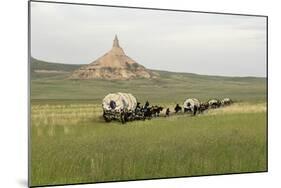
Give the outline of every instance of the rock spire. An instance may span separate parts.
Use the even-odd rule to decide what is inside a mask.
[[[113,46],[111,50],[110,50],[102,56],[91,63],[82,67],[75,71],[71,74],[70,79],[95,79],[118,80],[124,80],[140,78],[147,78],[149,79],[158,77],[158,74],[152,71],[147,69],[143,66],[139,64],[131,58],[127,56],[119,44],[119,40],[116,34],[113,41]]]

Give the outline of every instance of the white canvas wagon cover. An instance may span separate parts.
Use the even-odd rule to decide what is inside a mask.
[[[111,93],[105,96],[102,103],[102,106],[104,110],[112,110],[116,111],[125,110],[135,110],[135,109],[137,105],[137,101],[135,97],[132,94],[128,93],[123,93],[119,92],[117,93]]]
[[[229,98],[225,98],[220,101],[223,103],[230,103],[231,101],[231,99]]]
[[[191,106],[195,106],[199,107],[200,105],[200,103],[198,99],[193,98],[189,98],[185,100],[183,106],[185,108],[190,108]]]
[[[216,99],[212,99],[208,101],[208,104],[211,105],[217,103],[218,103],[220,102]]]

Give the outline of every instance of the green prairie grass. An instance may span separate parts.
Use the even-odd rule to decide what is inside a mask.
[[[168,117],[162,117],[150,120],[130,122],[124,125],[118,122],[105,123],[100,117],[101,108],[98,104],[65,104],[42,105],[36,104],[32,105],[31,146],[31,182],[32,186],[45,185],[90,182],[95,182],[170,177],[230,173],[267,171],[266,144],[266,111],[264,103],[253,104],[243,103],[212,111],[193,117],[189,115],[180,115]]]
[[[41,101],[44,99],[48,102],[59,102],[63,101],[67,103],[80,100],[80,101],[84,102],[88,100],[97,104],[101,104],[101,100],[109,93],[120,92],[128,92],[133,94],[137,99],[139,101],[143,103],[147,100],[153,104],[158,104],[177,103],[182,104],[186,98],[197,98],[200,100],[205,101],[214,98],[221,98],[228,97],[236,101],[263,102],[266,98],[266,78],[242,77],[229,77],[207,76],[185,73],[175,73],[159,71],[160,79],[141,79],[121,81],[93,80],[68,80],[66,75],[61,75],[50,77],[31,79],[31,96],[32,102]]]

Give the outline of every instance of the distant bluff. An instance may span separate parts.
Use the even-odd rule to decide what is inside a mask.
[[[126,80],[140,78],[145,78],[149,79],[156,78],[160,75],[152,71],[147,69],[143,66],[139,64],[131,58],[125,54],[123,50],[120,46],[117,36],[114,37],[112,49],[102,56],[96,60],[91,63],[80,68],[76,70],[71,74],[70,79],[95,79],[118,80]]]

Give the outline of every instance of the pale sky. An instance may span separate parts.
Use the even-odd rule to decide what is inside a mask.
[[[266,76],[266,17],[259,17],[215,14],[170,11],[148,10],[91,6],[31,2],[31,55],[37,59],[53,62],[72,64],[88,64],[104,54],[111,49],[114,35],[118,35],[120,45],[128,56],[147,68],[177,72],[185,72],[212,75],[239,76]]]

